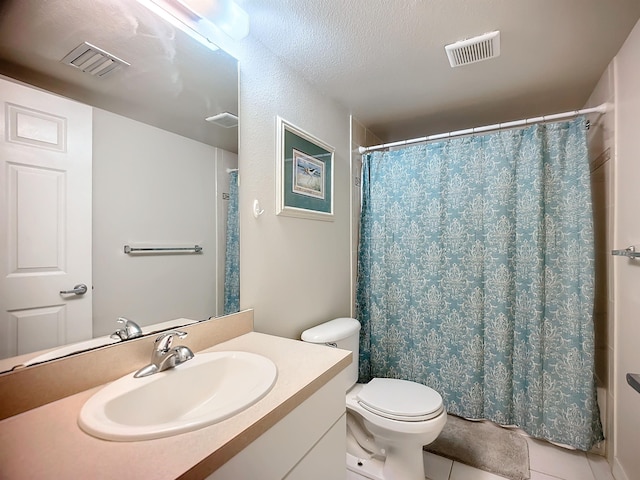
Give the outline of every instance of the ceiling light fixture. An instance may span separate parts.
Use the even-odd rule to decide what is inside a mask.
[[[220,49],[214,41],[201,32],[198,24],[192,20],[189,16],[185,14],[184,9],[175,8],[175,2],[158,0],[138,0],[138,2],[146,7],[165,21],[182,31],[201,44],[214,51]]]
[[[240,40],[249,34],[249,18],[247,13],[232,0],[137,0],[159,16],[184,32],[202,44],[213,50],[217,50],[219,43],[224,42],[225,35],[234,40]]]
[[[202,21],[205,20],[213,24],[231,38],[238,41],[246,37],[249,33],[249,16],[234,0],[174,0],[181,4]]]

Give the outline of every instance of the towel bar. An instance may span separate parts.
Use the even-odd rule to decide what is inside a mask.
[[[640,374],[627,373],[626,375],[626,379],[629,385],[633,388],[639,393],[640,393]]]
[[[124,245],[124,254],[149,253],[157,252],[164,253],[169,253],[173,252],[178,253],[203,253],[203,248],[198,245],[191,247],[132,247],[129,245]]]
[[[620,256],[624,256],[631,259],[635,259],[639,257],[640,257],[640,252],[636,252],[635,246],[630,246],[625,249],[621,250],[612,250],[611,254],[613,255]]]

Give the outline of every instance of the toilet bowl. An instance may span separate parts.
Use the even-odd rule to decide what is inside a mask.
[[[353,437],[355,444],[361,448],[354,448],[353,441],[348,441],[348,453],[357,458],[363,466],[348,461],[348,468],[356,472],[378,473],[380,479],[389,480],[403,479],[410,480],[424,480],[423,446],[433,442],[441,432],[446,422],[446,414],[440,395],[431,388],[412,382],[394,379],[373,378],[368,384],[357,384],[347,392],[346,400],[347,412],[351,417],[348,421],[348,435]],[[363,426],[366,433],[357,430]]]
[[[418,383],[399,379],[375,378],[365,384],[357,384],[359,347],[358,342],[359,322],[351,318],[339,318],[302,332],[302,340],[353,351],[354,360],[350,366],[346,385],[347,433],[347,469],[351,478],[366,478],[376,480],[425,480],[422,447],[433,442],[443,429],[447,418],[441,396],[434,390]]]

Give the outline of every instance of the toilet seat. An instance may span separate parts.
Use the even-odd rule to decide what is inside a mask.
[[[356,396],[358,404],[370,412],[385,418],[406,422],[419,422],[429,420],[441,414],[443,410],[443,404],[441,396],[434,390],[427,386],[410,381],[386,378],[374,378],[361,389]]]

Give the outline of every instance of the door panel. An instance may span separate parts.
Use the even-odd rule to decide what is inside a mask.
[[[48,307],[9,311],[7,318],[12,332],[11,338],[15,339],[16,350],[16,354],[20,355],[36,351],[53,348],[64,343],[66,336],[66,306],[63,304]]]
[[[9,276],[13,276],[49,272],[65,272],[65,232],[64,217],[66,193],[65,172],[11,163],[7,162],[8,225],[9,241],[8,259],[9,263]],[[35,197],[39,201],[32,201]]]
[[[0,358],[26,353],[92,338],[92,321],[91,288],[82,296],[59,293],[81,283],[91,286],[91,202],[92,112],[90,107],[19,84],[0,79],[1,127],[5,134],[0,141],[0,223],[0,249],[2,253],[0,269]]]

